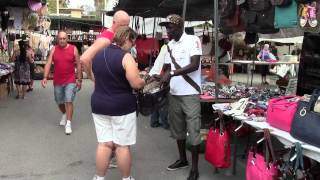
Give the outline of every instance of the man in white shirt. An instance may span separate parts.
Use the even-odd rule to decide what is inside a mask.
[[[157,109],[152,113],[150,122],[150,126],[154,128],[157,127],[161,126],[165,129],[169,129],[168,118],[168,99],[166,98],[162,104],[160,108]],[[160,52],[156,59],[154,63],[154,65],[151,69],[149,73],[149,76],[160,76],[162,71],[163,66],[165,61],[165,56],[167,53],[167,45],[165,44],[161,47]],[[160,119],[160,123],[159,121]]]
[[[187,180],[197,180],[199,176],[198,165],[199,152],[201,139],[200,138],[200,128],[201,124],[200,115],[200,104],[199,95],[201,92],[201,74],[200,55],[202,55],[202,51],[200,39],[198,37],[191,35],[187,35],[184,31],[184,20],[178,15],[169,15],[166,21],[159,24],[166,27],[168,36],[171,41],[168,44],[168,52],[165,57],[164,75],[161,81],[168,84],[170,80],[169,109],[169,123],[172,137],[177,141],[180,159],[166,168],[171,171],[188,167],[188,163],[185,149],[186,145],[187,131],[189,135],[188,138],[191,145],[192,157],[192,166]]]

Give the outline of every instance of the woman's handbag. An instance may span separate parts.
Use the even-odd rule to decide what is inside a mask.
[[[218,127],[210,128],[207,139],[205,154],[205,159],[216,168],[228,168],[231,164],[231,156],[230,137],[229,133],[223,126],[223,120],[221,115],[220,117],[220,127]]]
[[[281,97],[270,99],[268,104],[267,115],[267,122],[272,126],[278,128],[287,132],[290,132],[291,128],[292,121],[294,117],[298,104],[299,100],[300,102],[300,97],[292,96],[281,96]]]
[[[320,114],[316,112],[314,112],[314,106],[316,101],[320,95],[320,89],[315,89],[311,97],[309,102],[304,101],[300,101],[298,105],[298,107],[293,120],[290,134],[295,138],[302,141],[318,147],[320,147],[320,133],[319,129],[320,125]]]
[[[164,106],[166,101],[167,95],[170,89],[170,87],[168,86],[160,86],[160,87],[158,90],[154,91],[142,92],[144,91],[139,91],[137,96],[138,106],[138,113],[139,111],[142,115],[147,116],[153,113],[155,110],[160,108]]]
[[[273,180],[278,178],[278,172],[277,165],[275,162],[275,156],[271,140],[270,133],[268,129],[264,129],[265,149],[265,153],[264,155],[257,153],[255,149],[253,147],[249,152],[247,161],[246,174],[246,179],[249,180]],[[269,159],[271,156],[271,160]]]
[[[303,157],[301,144],[298,142],[296,142],[294,146],[291,148],[287,161],[286,161],[281,164],[279,169],[281,174],[281,180],[303,180],[307,178],[307,175],[304,170],[304,161]]]

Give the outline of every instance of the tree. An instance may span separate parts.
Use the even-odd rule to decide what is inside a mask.
[[[56,14],[57,12],[57,0],[47,0],[48,4],[48,8],[49,14]],[[59,0],[59,6],[62,7],[66,8],[70,2],[68,1],[70,0]]]
[[[101,19],[101,11],[105,9],[105,0],[94,0],[94,4],[96,9],[96,15],[97,19]]]
[[[49,14],[53,14],[57,13],[57,5],[56,0],[47,0],[48,6],[48,10]]]

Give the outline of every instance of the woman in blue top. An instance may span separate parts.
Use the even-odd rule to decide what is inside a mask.
[[[139,89],[143,87],[145,83],[143,79],[140,78],[136,62],[129,52],[130,48],[135,45],[136,34],[130,27],[122,27],[116,33],[113,40],[113,44],[103,49],[97,53],[92,62],[92,69],[95,81],[95,88],[91,98],[92,113],[95,125],[98,142],[96,152],[96,174],[93,179],[96,180],[104,179],[113,148],[116,148],[116,158],[123,180],[134,180],[130,175],[131,162],[131,158],[129,146],[136,143],[136,98],[133,93],[133,89]]]
[[[264,44],[264,47],[263,48],[257,56],[257,59],[260,61],[275,61],[276,59],[276,57],[270,52],[269,48],[269,44]],[[262,83],[263,84],[268,84],[267,79],[266,81],[266,76],[269,71],[269,66],[265,65],[262,65],[261,73]]]

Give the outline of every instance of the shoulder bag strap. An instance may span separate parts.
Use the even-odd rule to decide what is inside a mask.
[[[277,161],[276,160],[276,158],[272,143],[269,129],[264,129],[264,134],[266,149],[266,162],[268,167],[268,163],[273,162]],[[270,158],[270,154],[271,156],[271,161]]]
[[[107,70],[116,81],[121,82],[117,77],[117,76],[114,75],[109,66],[108,62],[106,58],[106,48],[102,51],[104,51],[104,57],[105,65]]]
[[[186,81],[195,89],[201,94],[201,89],[197,83],[187,75],[182,75],[182,76],[184,79]],[[170,57],[175,67],[175,69],[181,69],[181,67],[176,61],[172,54],[172,52],[168,45],[167,44],[167,49],[170,55]]]

